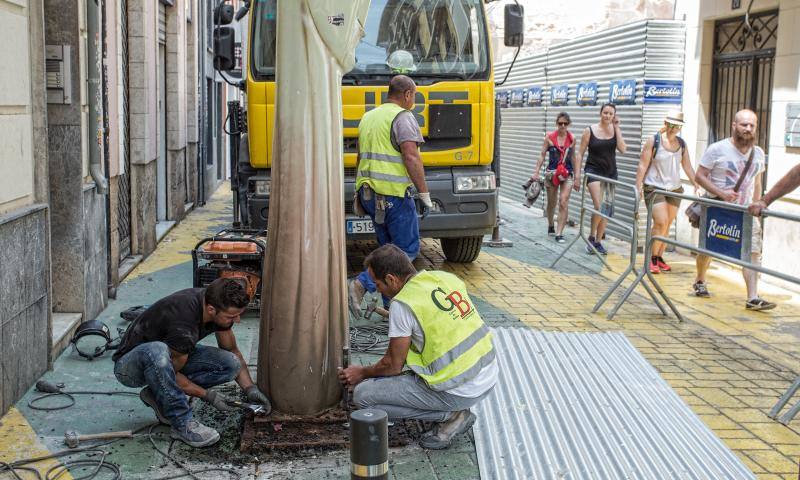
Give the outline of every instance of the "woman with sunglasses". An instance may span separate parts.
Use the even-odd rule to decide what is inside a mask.
[[[616,114],[616,106],[612,103],[606,103],[601,107],[599,123],[594,124],[585,129],[581,140],[580,151],[578,158],[578,166],[576,170],[575,184],[580,185],[579,168],[584,155],[588,149],[588,155],[584,172],[616,180],[618,176],[616,160],[616,152],[624,154],[627,147],[621,133],[619,120]],[[608,221],[598,215],[593,214],[591,221],[591,232],[588,240],[594,248],[586,246],[586,252],[593,255],[595,250],[601,254],[606,255],[607,251],[601,243]],[[600,211],[604,189],[601,181],[595,179],[587,178],[587,186],[595,209]],[[613,193],[613,185],[609,184],[606,188]]]
[[[579,190],[579,184],[574,182],[574,173],[577,161],[574,155],[574,138],[568,129],[571,122],[569,115],[565,112],[560,112],[556,119],[557,129],[547,134],[544,139],[540,156],[533,174],[527,183],[522,186],[526,189],[535,181],[539,181],[539,173],[546,157],[549,155],[544,182],[547,194],[546,217],[548,221],[548,235],[555,235],[555,241],[559,243],[565,243],[563,232],[567,221],[569,200],[571,189]],[[557,204],[558,206],[557,229],[554,225],[554,212]]]
[[[647,202],[652,198],[653,204],[652,213],[653,217],[652,236],[668,236],[669,227],[676,218],[681,201],[679,198],[667,197],[658,192],[663,191],[683,193],[680,175],[681,167],[697,190],[695,175],[685,143],[678,135],[684,123],[682,111],[670,111],[665,118],[664,127],[646,141],[641,154],[636,179],[636,187]],[[649,270],[653,273],[668,272],[672,269],[664,260],[663,255],[666,246],[663,242],[653,241]]]

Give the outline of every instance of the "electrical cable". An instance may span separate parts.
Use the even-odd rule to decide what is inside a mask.
[[[103,471],[109,472],[112,476],[110,480],[117,480],[122,478],[120,466],[105,459],[110,453],[100,448],[121,440],[129,439],[129,437],[116,439],[85,447],[58,451],[47,455],[23,459],[12,462],[0,462],[0,473],[8,472],[17,480],[26,480],[20,476],[20,472],[34,475],[37,480],[57,480],[63,475],[74,468],[82,468],[95,467],[93,472],[79,477],[74,477],[75,480],[91,480]],[[36,385],[36,390],[44,394],[28,401],[28,407],[34,410],[45,411],[54,411],[69,408],[76,403],[73,395],[85,394],[94,395],[121,395],[138,396],[138,392],[122,391],[64,391],[62,383],[57,385],[41,379]],[[156,445],[153,430],[161,423],[153,423],[134,431],[134,438],[141,436],[137,433],[147,430],[147,436],[153,449],[180,468],[186,473],[158,478],[154,480],[171,480],[183,478],[191,478],[198,480],[197,474],[213,472],[224,472],[237,479],[241,478],[240,473],[231,468],[223,467],[216,467],[197,470],[190,469],[169,453],[176,440],[172,440],[167,451],[162,450]],[[100,455],[98,459],[87,458],[65,461],[48,469],[43,476],[39,470],[27,465],[46,460],[52,460],[70,456],[77,454],[89,454]],[[50,397],[63,397],[68,399],[70,403],[53,407],[37,406],[36,403]]]
[[[112,391],[62,391],[59,387],[58,391],[47,391],[37,388],[38,391],[45,393],[28,401],[27,406],[33,410],[46,411],[53,411],[65,409],[73,406],[76,402],[74,395],[119,395],[138,396],[139,392],[134,392],[118,390]],[[39,406],[36,404],[50,397],[64,397],[70,402],[65,404],[53,406]],[[40,387],[39,382],[36,387]]]
[[[350,348],[352,352],[381,354],[385,353],[389,343],[388,336],[388,324],[380,325],[350,326]]]

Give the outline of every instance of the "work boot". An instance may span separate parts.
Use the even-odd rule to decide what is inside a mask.
[[[366,290],[359,280],[357,278],[348,279],[348,306],[350,311],[354,316],[356,318],[360,318],[362,314],[361,306]]]
[[[198,448],[206,447],[215,443],[220,439],[219,433],[212,428],[208,427],[193,419],[187,422],[183,427],[178,428],[173,426],[171,430],[171,438],[179,440],[193,447]]]
[[[166,425],[170,425],[170,421],[166,418],[160,408],[152,391],[148,385],[141,390],[139,395],[142,402],[146,405],[152,408],[157,418],[160,423]]]
[[[454,438],[470,429],[476,420],[476,416],[468,410],[461,410],[452,414],[449,419],[436,425],[434,433],[423,436],[420,440],[420,446],[429,449],[444,449],[450,446]]]

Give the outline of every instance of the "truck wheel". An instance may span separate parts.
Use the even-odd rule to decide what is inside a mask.
[[[469,236],[471,237],[449,238],[443,238],[439,239],[445,257],[448,261],[460,263],[472,263],[479,255],[481,250],[483,238],[482,236]]]

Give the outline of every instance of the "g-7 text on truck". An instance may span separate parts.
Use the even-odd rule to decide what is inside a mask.
[[[420,223],[420,235],[439,239],[446,259],[457,262],[472,262],[479,255],[484,235],[491,233],[497,218],[496,154],[498,111],[495,106],[495,83],[484,2],[480,0],[372,0],[366,21],[365,34],[356,49],[356,65],[342,80],[346,229],[348,237],[355,238],[373,234],[370,218],[352,215],[352,207],[359,122],[364,113],[385,102],[388,80],[399,71],[411,76],[419,86],[414,113],[425,140],[420,152],[435,209]],[[245,228],[266,229],[270,201],[272,152],[276,92],[275,75],[277,0],[256,0],[245,4],[236,15],[237,21],[248,14],[241,80],[238,85],[245,91],[246,108],[229,101],[229,131],[235,138],[231,139],[235,221]],[[220,70],[231,70],[234,65],[233,28],[220,26],[215,29],[215,66]],[[505,45],[519,47],[522,43],[522,7],[506,4]],[[222,5],[215,16],[219,26],[231,23],[234,17],[230,6]],[[413,59],[410,64],[399,66],[392,63],[395,58]]]

